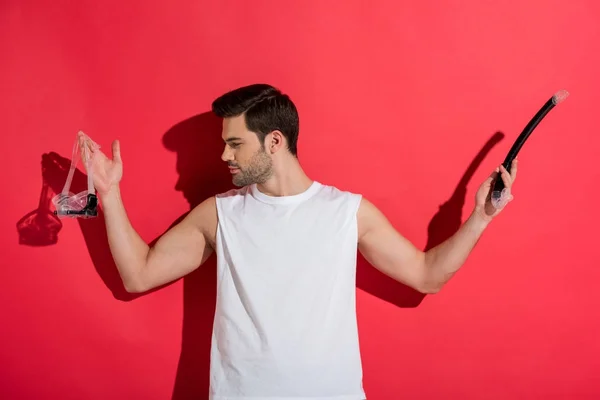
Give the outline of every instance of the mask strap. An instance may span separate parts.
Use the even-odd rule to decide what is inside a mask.
[[[81,157],[85,164],[87,173],[87,190],[88,194],[95,194],[95,188],[93,184],[93,174],[91,166],[92,162],[92,155],[88,147],[84,145],[83,138],[79,137],[80,131],[73,146],[70,169],[64,186],[62,191],[62,195],[69,196],[70,188],[76,167],[78,163],[81,147],[84,146],[83,152],[81,153]]]
[[[79,146],[79,140],[77,139],[74,144],[73,147],[71,161],[70,169],[64,187],[63,185],[62,195],[67,196],[69,195],[70,188],[78,160]],[[88,187],[89,185],[89,178],[88,180]]]

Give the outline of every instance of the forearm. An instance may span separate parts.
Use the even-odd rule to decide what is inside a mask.
[[[456,233],[448,239],[425,253],[425,262],[427,286],[431,288],[431,291],[436,292],[460,269],[481,237],[489,222],[478,213],[475,210]]]
[[[129,291],[135,290],[140,283],[140,274],[146,263],[149,251],[149,246],[139,235],[135,230],[129,220],[123,204],[119,187],[115,186],[109,193],[104,194],[101,198],[107,233],[110,250],[120,275],[125,287]]]

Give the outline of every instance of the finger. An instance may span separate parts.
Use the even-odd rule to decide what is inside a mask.
[[[77,140],[80,154],[84,155],[87,145],[84,133],[81,131],[79,131],[77,136]]]
[[[114,140],[112,144],[112,154],[113,160],[119,163],[122,163],[120,149],[120,144],[119,140]]]
[[[84,163],[89,161],[90,157],[90,153],[89,148],[87,142],[83,139],[82,139],[79,146],[79,151],[81,159]]]
[[[515,180],[517,175],[518,165],[518,158],[515,158],[511,164],[511,170],[510,174],[512,179],[513,184]]]
[[[500,167],[500,169],[501,177],[506,188],[510,188],[512,183],[512,179],[510,175],[506,169],[502,164]]]
[[[498,167],[489,175],[490,176],[486,179],[485,183],[489,183],[490,185],[496,178],[497,180],[498,175],[500,171]]]

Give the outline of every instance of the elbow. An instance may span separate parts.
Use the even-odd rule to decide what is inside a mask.
[[[122,277],[122,281],[124,288],[128,293],[135,294],[142,293],[148,291],[150,288],[138,274],[134,275],[135,276]]]
[[[125,289],[128,293],[134,294],[141,293],[145,292],[147,290],[143,285],[138,282],[131,280],[123,280],[123,284]]]
[[[430,283],[428,284],[424,284],[417,287],[417,290],[421,293],[427,295],[436,294],[440,292],[443,286],[442,284],[434,284]]]
[[[416,289],[423,294],[436,294],[440,292],[445,285],[453,275],[453,273],[441,273],[431,268],[428,264],[424,257],[422,265],[420,269],[421,272]]]
[[[445,285],[446,281],[444,281],[427,277],[421,280],[420,284],[417,285],[416,290],[423,294],[436,294],[440,292],[444,285]]]
[[[145,292],[151,289],[148,283],[149,280],[146,273],[147,267],[145,263],[131,264],[118,267],[124,288],[128,293],[137,294]]]

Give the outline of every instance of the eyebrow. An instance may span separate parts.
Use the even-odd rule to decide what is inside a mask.
[[[243,139],[236,137],[232,137],[227,139],[224,141],[226,142],[241,141]]]

